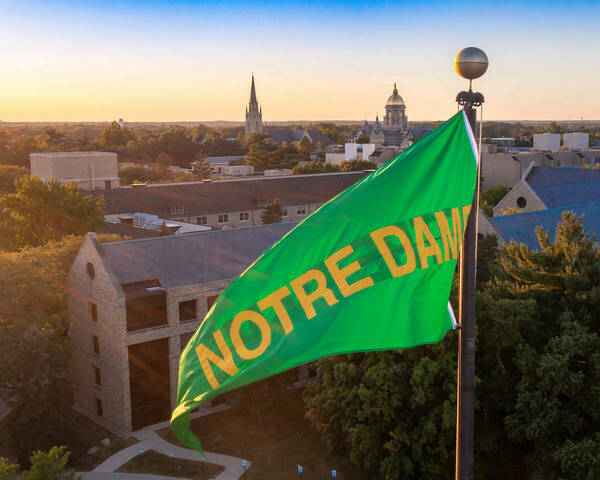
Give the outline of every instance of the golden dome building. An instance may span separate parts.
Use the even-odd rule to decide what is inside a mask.
[[[406,115],[406,106],[403,99],[399,94],[395,82],[392,94],[388,98],[385,107],[385,116],[383,120],[383,124],[380,123],[378,117],[373,124],[366,122],[356,134],[355,138],[361,135],[365,135],[370,137],[370,142],[379,145],[401,145],[409,134],[408,129],[408,121]]]

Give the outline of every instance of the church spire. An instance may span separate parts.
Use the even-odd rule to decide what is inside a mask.
[[[259,103],[257,101],[255,86],[254,76],[252,72],[251,94],[250,95],[250,102],[249,102],[251,105]]]

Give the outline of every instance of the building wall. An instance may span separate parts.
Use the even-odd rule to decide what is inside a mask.
[[[95,233],[87,236],[74,262],[68,276],[69,293],[68,302],[71,327],[72,368],[74,407],[79,411],[112,431],[119,433],[128,432],[130,423],[130,417],[125,406],[129,406],[128,368],[125,317],[125,300],[121,292],[115,290],[113,281],[94,245]],[[101,371],[101,387],[95,386],[94,366],[99,367]],[[96,303],[98,322],[92,321],[90,302]],[[96,407],[96,397],[102,401],[103,416],[98,417]],[[89,276],[86,269],[88,262],[94,266],[95,274],[93,281]],[[99,354],[94,353],[92,335],[98,336]]]
[[[36,176],[45,181],[52,179],[58,179],[61,183],[72,182],[78,183],[80,189],[85,190],[106,189],[106,182],[110,182],[110,188],[115,188],[119,186],[117,154],[109,152],[55,152],[51,153],[30,153],[31,176]]]
[[[563,136],[563,144],[564,148],[569,149],[584,149],[589,148],[589,133],[565,133]]]
[[[72,373],[75,409],[115,433],[124,434],[131,431],[131,405],[129,379],[128,346],[165,338],[169,339],[169,363],[171,408],[175,407],[180,352],[182,348],[181,335],[195,332],[208,310],[208,298],[219,295],[232,279],[228,279],[167,289],[167,325],[128,332],[126,328],[125,295],[104,265],[95,234],[88,234],[73,264],[68,276],[69,292],[68,304],[71,323]],[[193,299],[197,300],[196,319],[179,321],[179,303]],[[94,354],[92,335],[99,337],[100,354]],[[101,372],[101,386],[96,386],[94,366],[99,367]],[[90,302],[97,304],[97,322],[92,321]],[[96,397],[102,401],[103,417],[98,416],[96,408]],[[95,275],[92,281],[87,272],[87,262],[94,265]]]
[[[482,153],[481,180],[481,187],[484,192],[490,188],[497,185],[502,185],[510,188],[516,184],[521,178],[523,169],[520,161],[516,161],[513,155],[502,153]]]
[[[169,218],[173,220],[205,225],[214,228],[234,228],[259,225],[262,224],[261,217],[266,207],[266,206],[244,212],[237,211],[235,212],[224,212],[221,214],[213,214],[201,216],[185,214],[173,216]],[[284,211],[283,222],[299,222],[318,209],[323,203],[311,204],[282,207]],[[249,221],[240,220],[240,213],[249,213]],[[228,218],[226,222],[220,223],[220,215],[228,214]],[[201,223],[201,217],[206,217],[206,223]],[[306,214],[298,213],[302,208],[305,210]],[[287,208],[287,215],[284,214]]]
[[[533,148],[536,150],[555,152],[560,150],[560,134],[542,133],[544,134],[533,134]]]
[[[494,208],[494,216],[498,216],[503,215],[504,211],[509,209],[513,209],[525,212],[539,210],[547,208],[533,191],[526,181],[522,180],[516,184],[498,204]],[[522,203],[524,200],[525,204]]]

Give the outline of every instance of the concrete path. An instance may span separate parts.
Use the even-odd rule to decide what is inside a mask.
[[[120,479],[127,480],[185,480],[180,477],[176,477],[155,475],[144,474],[112,472],[89,472],[85,473],[80,473],[77,475],[83,475],[83,480],[116,480]]]
[[[156,430],[160,429],[167,425],[157,424],[138,431],[131,435],[140,441],[116,453],[97,466],[92,472],[80,472],[84,480],[110,480],[114,479],[141,480],[170,480],[176,477],[115,472],[120,467],[138,455],[148,450],[153,450],[164,455],[180,459],[202,462],[202,454],[194,450],[175,445],[165,440],[157,434]],[[213,480],[238,480],[244,472],[241,458],[210,452],[204,452],[205,462],[223,466],[224,470]],[[197,412],[193,417],[204,416],[206,412]],[[251,465],[251,461],[247,461],[248,469]]]

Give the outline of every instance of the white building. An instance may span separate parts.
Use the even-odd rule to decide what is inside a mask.
[[[565,133],[563,136],[563,146],[565,149],[576,150],[585,149],[589,148],[589,133]]]
[[[533,134],[533,148],[534,150],[555,152],[560,150],[560,134],[545,133],[541,134]]]
[[[58,180],[61,184],[76,182],[81,190],[107,190],[119,186],[117,154],[110,152],[91,152],[66,152],[34,153],[30,154],[31,175],[46,181],[53,179]]]

